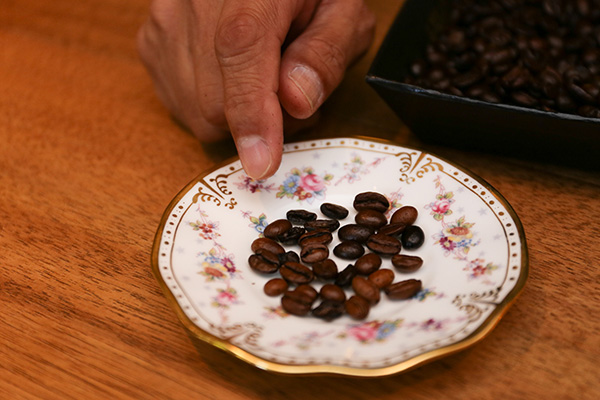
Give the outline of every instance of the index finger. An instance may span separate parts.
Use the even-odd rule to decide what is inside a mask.
[[[225,114],[243,166],[248,175],[256,179],[263,179],[275,174],[281,162],[283,139],[283,124],[282,111],[277,94],[279,82],[279,71],[282,45],[294,15],[296,2],[290,1],[283,2],[268,0],[249,1],[245,0],[231,0],[224,2],[215,39],[215,48],[223,78],[224,102]]]

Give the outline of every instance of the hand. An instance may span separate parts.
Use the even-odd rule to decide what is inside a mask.
[[[153,0],[149,17],[138,33],[138,46],[141,57],[154,81],[159,97],[174,117],[189,128],[200,140],[208,142],[222,139],[231,132],[246,173],[256,179],[265,179],[276,172],[281,162],[284,122],[303,120],[312,116],[341,81],[347,67],[367,50],[372,40],[375,22],[374,17],[362,0]]]

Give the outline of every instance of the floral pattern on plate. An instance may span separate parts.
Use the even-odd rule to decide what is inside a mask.
[[[182,190],[165,211],[154,245],[153,270],[185,326],[200,340],[206,340],[253,364],[269,370],[292,373],[332,373],[362,376],[379,376],[399,372],[466,347],[483,338],[492,328],[523,287],[527,276],[527,251],[522,228],[517,216],[504,198],[485,182],[448,162],[430,154],[392,144],[352,138],[339,138],[286,144],[280,170],[270,179],[257,181],[246,176],[238,160],[205,173]],[[355,212],[352,207],[353,196],[362,191],[378,191],[391,201],[387,216],[402,205],[412,205],[420,211],[417,223],[427,234],[425,244],[417,250],[402,252],[420,256],[425,261],[422,268],[410,274],[396,273],[396,280],[414,278],[423,280],[423,289],[412,298],[404,301],[389,300],[384,296],[365,321],[356,321],[347,316],[328,322],[310,317],[291,316],[283,311],[277,298],[267,297],[261,289],[271,276],[258,275],[247,266],[251,242],[260,236],[269,222],[283,217],[289,209],[303,208],[320,214],[319,205],[326,201],[346,206],[352,213],[342,224],[352,222]],[[339,265],[347,265],[346,261],[336,259]],[[387,259],[383,267],[393,268]]]

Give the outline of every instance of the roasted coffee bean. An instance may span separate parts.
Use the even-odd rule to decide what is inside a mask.
[[[374,283],[378,287],[382,289],[390,285],[393,281],[395,277],[395,273],[389,269],[384,268],[376,271],[369,275],[368,279]]]
[[[331,219],[342,220],[348,216],[349,212],[345,207],[336,204],[328,203],[323,203],[320,207],[321,212],[326,216]]]
[[[267,250],[263,249],[258,249],[257,253],[249,256],[248,262],[251,268],[256,271],[262,273],[269,274],[277,272],[279,268],[279,259],[277,255]]]
[[[363,298],[368,301],[372,305],[378,303],[380,299],[380,288],[371,281],[365,278],[360,276],[355,276],[352,281],[352,288],[357,295]]]
[[[300,209],[290,210],[286,213],[286,217],[292,224],[297,225],[303,225],[309,221],[313,221],[317,219],[317,214],[309,211]]]
[[[374,230],[376,230],[387,224],[387,219],[385,215],[381,212],[373,210],[362,210],[357,213],[355,217],[355,223],[362,226],[366,226]]]
[[[423,261],[421,257],[402,254],[397,254],[392,257],[391,261],[393,265],[398,271],[405,272],[413,272],[421,268]]]
[[[304,295],[312,301],[314,302],[318,296],[318,292],[311,285],[307,284],[300,284],[300,285],[296,287],[297,288],[293,290]]]
[[[368,315],[370,310],[370,306],[368,301],[358,295],[354,295],[344,302],[345,308],[347,314],[354,319],[360,320],[365,319]]]
[[[330,280],[335,279],[338,273],[338,269],[337,265],[334,260],[328,258],[322,261],[317,262],[312,265],[312,269],[315,276],[320,279],[325,280]]]
[[[293,226],[288,230],[277,236],[277,240],[282,243],[286,245],[290,245],[297,244],[299,238],[306,232],[305,228],[298,226]]]
[[[315,230],[307,231],[298,239],[298,243],[301,247],[305,246],[309,244],[320,243],[326,245],[332,242],[333,238],[332,234],[330,231],[322,229],[317,229]]]
[[[319,294],[322,299],[334,302],[343,303],[346,299],[346,295],[344,291],[341,287],[334,284],[326,284],[321,287]]]
[[[365,275],[369,275],[377,270],[381,267],[382,261],[381,257],[375,253],[368,253],[359,258],[356,261],[354,265],[356,269],[358,274]]]
[[[393,255],[399,253],[402,247],[400,241],[394,237],[388,235],[380,234],[375,234],[370,236],[365,245],[372,251],[379,254],[384,255]]]
[[[405,226],[414,224],[418,216],[418,211],[415,207],[411,206],[403,206],[397,210],[393,213],[390,219],[390,224],[397,223],[404,224]]]
[[[329,249],[326,245],[319,243],[312,243],[306,245],[301,248],[300,253],[300,257],[303,263],[311,264],[326,260],[329,256]]]
[[[384,290],[388,298],[395,300],[406,299],[410,298],[417,294],[422,288],[422,281],[414,279],[406,280],[394,283],[384,288]]]
[[[401,243],[403,248],[410,250],[414,250],[419,248],[424,242],[424,232],[419,226],[415,225],[407,226],[401,236]]]
[[[343,241],[334,247],[333,252],[337,257],[348,260],[352,260],[356,259],[360,257],[364,254],[365,250],[363,246],[359,242],[353,241]]]
[[[350,264],[345,269],[338,273],[337,277],[335,279],[334,283],[339,286],[342,287],[347,287],[351,285],[352,280],[357,274],[356,267],[355,269],[354,265]]]
[[[336,231],[340,226],[339,220],[325,219],[317,219],[317,220],[305,222],[304,226],[308,231],[317,230],[326,230],[330,232]]]
[[[373,210],[378,211],[383,213],[387,211],[389,207],[389,202],[387,198],[381,194],[376,192],[364,192],[355,196],[353,203],[353,207],[358,211],[369,210]]]
[[[334,302],[325,300],[318,306],[311,311],[312,315],[318,318],[323,319],[327,321],[331,321],[342,316],[345,311],[345,307],[343,303],[338,302]]]
[[[378,233],[392,236],[397,237],[403,232],[407,225],[402,223],[390,223],[380,228],[377,232]]]
[[[269,251],[275,254],[284,254],[285,250],[280,244],[273,240],[265,237],[261,237],[263,238],[258,238],[252,242],[251,247],[252,252],[255,253],[260,249],[264,249]]]
[[[273,278],[266,283],[263,289],[265,294],[269,296],[277,296],[281,295],[286,292],[289,286],[287,282],[281,278]]]
[[[365,243],[370,236],[374,233],[373,229],[369,227],[356,224],[348,224],[341,227],[338,231],[338,236],[341,241],[350,240],[356,241],[360,243]]]
[[[281,299],[281,303],[283,310],[290,314],[299,316],[303,316],[307,314],[311,311],[313,301],[304,294],[296,291],[287,291]]]
[[[279,270],[281,275],[287,282],[300,285],[300,284],[309,283],[314,279],[314,274],[312,270],[301,263],[289,262],[284,263]]]
[[[279,264],[282,265],[286,262],[290,261],[299,263],[300,262],[300,258],[298,254],[296,252],[292,251],[287,251],[287,252],[280,254],[278,254]]]
[[[273,240],[278,240],[278,237],[283,234],[287,231],[292,228],[291,222],[285,219],[280,219],[271,223],[266,226],[263,232],[264,236]]]

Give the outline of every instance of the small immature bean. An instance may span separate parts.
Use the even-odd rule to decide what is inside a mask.
[[[393,281],[395,277],[395,273],[392,270],[383,268],[385,269],[380,269],[376,271],[369,275],[368,279],[374,283],[378,287],[382,289],[390,285]]]
[[[422,289],[422,281],[414,279],[406,280],[394,283],[384,288],[384,290],[388,298],[395,300],[406,299],[413,297],[416,294]]]
[[[365,299],[372,305],[378,303],[380,299],[380,288],[371,281],[363,277],[359,276],[355,276],[352,281],[352,288],[356,294]]]
[[[273,278],[266,283],[263,289],[265,294],[269,296],[278,296],[286,292],[288,288],[288,283],[284,279],[280,278]]]
[[[328,203],[323,203],[320,207],[321,212],[326,216],[331,219],[342,220],[348,216],[349,212],[345,207],[336,204]]]
[[[391,261],[393,265],[398,271],[405,272],[413,272],[419,269],[423,265],[423,261],[420,257],[402,254],[397,254],[392,257]]]
[[[360,320],[365,319],[368,315],[370,310],[370,306],[368,301],[358,295],[354,295],[345,301],[345,309],[347,314],[354,319]]]
[[[382,261],[381,257],[375,253],[369,253],[364,255],[357,260],[354,265],[356,269],[358,274],[365,275],[370,275],[381,267]]]

